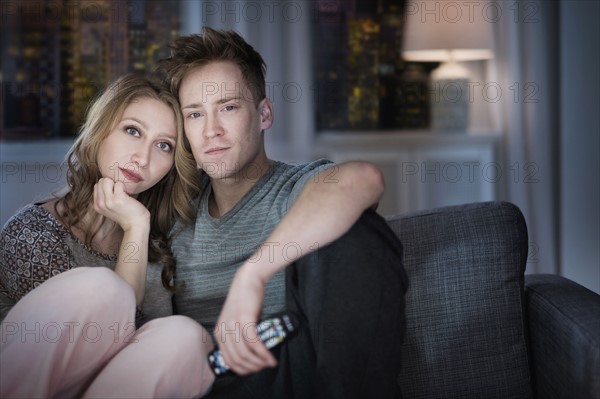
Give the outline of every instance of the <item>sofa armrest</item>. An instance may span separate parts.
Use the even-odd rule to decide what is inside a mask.
[[[532,372],[535,396],[539,398],[600,398],[600,296],[578,284],[565,278],[555,275],[536,274],[525,276],[525,293],[530,343]]]

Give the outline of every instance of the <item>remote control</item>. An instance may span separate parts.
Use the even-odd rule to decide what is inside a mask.
[[[272,349],[286,340],[297,329],[298,325],[297,319],[288,313],[281,313],[269,317],[259,322],[257,326],[257,335],[268,349]],[[217,377],[235,374],[227,365],[224,360],[218,347],[215,347],[208,355],[208,359],[211,369]]]

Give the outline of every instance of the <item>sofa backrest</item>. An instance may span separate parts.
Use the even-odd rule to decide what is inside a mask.
[[[526,398],[532,396],[528,361],[526,323],[524,312],[524,271],[527,260],[528,242],[526,225],[519,208],[507,202],[487,202],[448,207],[386,218],[404,246],[404,264],[411,283],[406,297],[407,328],[403,349],[403,362],[399,382],[404,398]]]

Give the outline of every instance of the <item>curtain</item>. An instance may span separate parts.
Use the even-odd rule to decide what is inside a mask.
[[[559,229],[559,177],[560,173],[558,154],[559,130],[559,72],[558,1],[509,1],[497,0],[487,16],[493,23],[495,43],[494,73],[503,94],[495,105],[497,124],[503,135],[501,156],[498,171],[503,173],[499,199],[512,202],[520,208],[526,219],[529,235],[529,258],[526,273],[558,273]]]

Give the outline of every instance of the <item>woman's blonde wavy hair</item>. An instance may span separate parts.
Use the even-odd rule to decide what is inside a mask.
[[[175,261],[170,248],[170,232],[177,218],[186,223],[190,223],[196,219],[196,211],[191,202],[200,192],[199,175],[189,144],[183,132],[183,119],[178,101],[159,80],[152,77],[136,74],[128,74],[113,82],[89,107],[86,120],[80,129],[78,137],[66,156],[67,168],[67,185],[65,194],[59,197],[54,208],[62,223],[70,229],[76,226],[84,231],[85,243],[89,247],[103,220],[103,216],[97,214],[88,222],[83,220],[93,201],[93,186],[102,177],[97,162],[97,156],[100,145],[116,126],[121,119],[126,107],[132,102],[144,98],[151,98],[162,102],[171,108],[176,115],[177,141],[174,156],[174,167],[154,186],[138,195],[137,199],[148,208],[151,215],[151,222],[149,252],[149,261],[163,263],[162,284],[171,291],[176,291],[173,281],[175,270]]]

